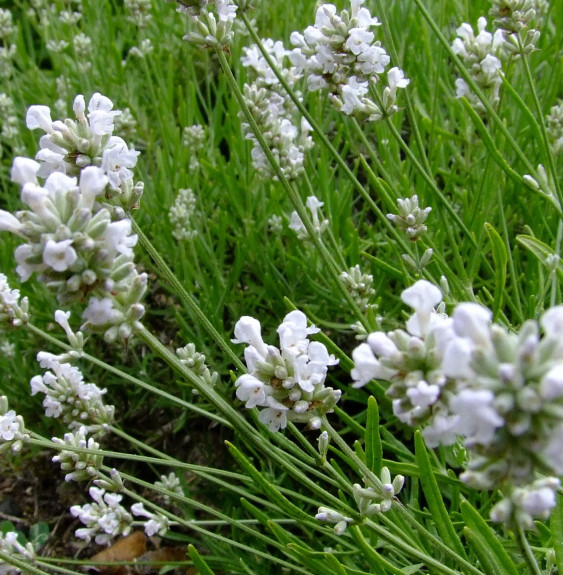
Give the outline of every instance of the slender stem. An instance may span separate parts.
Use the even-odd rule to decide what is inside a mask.
[[[449,42],[437,25],[422,0],[414,0],[418,8],[436,36],[445,49],[448,55],[455,65],[459,73],[479,99],[490,117],[494,121],[498,128],[511,145],[519,159],[523,164],[531,175],[536,179],[537,173],[525,154],[514,139],[501,119],[496,112],[483,92],[476,83],[465,67],[461,60],[453,51]]]
[[[277,178],[290,200],[308,232],[309,239],[317,250],[327,269],[330,278],[354,314],[366,329],[369,329],[369,325],[364,315],[344,284],[340,276],[341,271],[319,236],[316,231],[303,202],[293,185],[289,182],[267,144],[247,104],[223,52],[217,48],[216,53],[224,73],[244,115],[256,139],[265,155]]]
[[[281,84],[299,111],[311,126],[316,135],[328,150],[338,165],[352,183],[354,187],[386,226],[389,233],[406,253],[411,253],[411,248],[404,239],[391,224],[387,221],[385,216],[374,202],[369,193],[359,181],[346,162],[338,152],[315,119],[314,119],[295,92],[278,70],[277,66],[268,53],[249,20],[244,12],[240,15],[253,40],[260,50],[263,56]]]
[[[531,575],[542,575],[542,571],[532,550],[522,527],[519,523],[514,530],[515,538],[517,545],[520,550],[522,555]]]
[[[150,241],[144,233],[137,222],[132,219],[132,223],[133,229],[138,236],[141,243],[156,264],[161,275],[171,286],[182,302],[190,311],[201,325],[209,334],[229,359],[238,369],[244,373],[246,372],[246,368],[237,354],[233,351],[228,343],[225,339],[216,329],[198,305],[194,299],[186,290],[166,263],[156,248]]]
[[[522,59],[526,76],[530,89],[536,113],[538,117],[542,119],[539,123],[543,144],[548,166],[548,172],[551,176],[551,180],[554,184],[557,198],[560,208],[563,208],[563,192],[558,178],[553,156],[545,124],[543,120],[543,113],[532,75],[528,59],[528,55],[524,52],[520,34],[517,35],[518,44],[522,52]]]

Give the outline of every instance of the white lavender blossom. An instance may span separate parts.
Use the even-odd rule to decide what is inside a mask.
[[[303,173],[304,168],[305,154],[314,145],[310,134],[311,128],[304,118],[299,118],[295,104],[289,97],[278,79],[257,46],[253,45],[249,48],[244,48],[243,65],[248,69],[253,81],[244,85],[244,98],[259,127],[261,133],[284,176],[289,179],[295,179]],[[302,77],[295,67],[290,65],[287,57],[289,53],[280,41],[275,42],[271,39],[265,39],[262,44],[286,82],[296,91],[297,98],[302,96],[295,86]],[[242,127],[246,138],[252,142],[253,146],[251,153],[253,165],[262,178],[278,178],[245,118],[241,112]]]
[[[18,327],[28,322],[29,318],[28,310],[29,304],[27,297],[22,298],[20,303],[20,292],[16,289],[11,289],[4,274],[0,273],[0,328],[9,327],[9,326]],[[0,229],[2,229],[3,219],[3,214],[12,215],[0,210]],[[15,217],[11,224],[17,229],[19,226],[19,222]]]
[[[0,454],[10,450],[15,453],[20,452],[24,444],[29,438],[29,434],[26,430],[23,418],[16,414],[14,410],[9,410],[8,400],[6,396],[0,396]]]
[[[99,451],[99,445],[91,436],[88,440],[86,437],[88,430],[85,426],[80,426],[77,430],[65,434],[63,439],[53,437],[51,441],[61,446],[59,454],[52,458],[52,462],[60,462],[62,470],[70,472],[65,475],[65,481],[89,481],[98,476],[98,474],[103,462],[103,455],[94,452]],[[65,446],[83,449],[88,449],[89,453],[65,449]]]
[[[350,12],[344,10],[339,14],[334,4],[323,4],[317,10],[314,26],[309,26],[302,34],[294,31],[291,35],[291,42],[295,47],[289,58],[300,73],[305,74],[309,91],[326,90],[334,106],[343,113],[371,121],[375,121],[398,112],[398,108],[395,103],[398,88],[405,88],[410,81],[404,77],[403,71],[395,67],[387,72],[387,84],[376,100],[372,98],[370,91],[382,82],[381,78],[390,62],[390,57],[375,36],[372,28],[380,24],[377,18],[372,16],[367,8],[361,6],[364,0],[352,0]]]
[[[319,214],[319,209],[325,204],[313,196],[309,196],[306,201],[306,206],[311,213],[311,217],[314,229],[318,236],[321,236],[322,234],[327,228],[329,224],[329,220],[326,219],[321,221]],[[292,211],[289,228],[296,232],[298,239],[305,240],[309,238],[309,234],[297,212]]]
[[[94,502],[83,505],[75,505],[70,508],[71,514],[79,519],[86,527],[77,529],[74,535],[89,542],[94,538],[97,544],[104,545],[110,543],[113,538],[120,535],[125,536],[131,532],[132,516],[121,504],[122,496],[114,493],[106,493],[104,489],[91,486],[89,493]]]
[[[27,541],[24,546],[19,540],[20,534],[14,531],[9,531],[4,533],[0,533],[0,551],[9,557],[13,556],[21,561],[33,563],[37,559],[37,554],[32,543]],[[7,571],[8,566],[0,560],[0,571],[3,573],[21,573],[19,569],[14,568]]]
[[[79,180],[56,171],[48,175],[42,187],[37,181],[37,175],[41,168],[40,164],[27,158],[15,158],[12,170],[12,179],[22,185],[21,199],[30,209],[17,212],[15,216],[0,209],[0,230],[10,231],[27,241],[16,248],[15,257],[18,264],[17,271],[24,282],[34,273],[55,293],[61,303],[84,300],[88,296],[88,306],[83,315],[87,328],[105,330],[108,341],[120,337],[125,339],[131,335],[134,323],[144,315],[144,307],[139,303],[146,289],[147,274],[138,274],[134,265],[133,249],[138,236],[131,234],[131,222],[128,218],[112,222],[112,212],[98,203],[99,198],[106,188],[108,178],[100,167],[89,166],[81,170]],[[49,122],[50,114],[48,108],[37,107],[31,117],[38,126]],[[97,302],[104,301],[104,315],[95,311]]]
[[[491,322],[492,313],[487,308],[472,302],[459,303],[450,318],[433,311],[441,299],[440,290],[422,279],[402,294],[402,300],[416,311],[406,323],[406,331],[374,332],[353,353],[355,366],[351,373],[357,387],[363,385],[373,378],[389,381],[388,395],[393,398],[393,412],[402,421],[413,426],[421,425],[423,436],[428,446],[449,445],[461,438],[470,458],[460,478],[473,487],[484,489],[500,488],[513,495],[494,508],[494,520],[515,520],[525,527],[530,527],[533,517],[546,518],[552,506],[554,486],[550,484],[539,487],[534,478],[537,472],[547,475],[563,475],[563,456],[560,448],[563,438],[563,305],[546,310],[539,322],[527,320],[517,334]]]
[[[328,523],[334,524],[334,533],[337,535],[342,535],[345,531],[347,527],[353,520],[350,518],[331,508],[320,506],[314,519]]]
[[[131,505],[131,513],[138,518],[139,516],[147,518],[149,520],[142,523],[146,534],[149,537],[156,535],[164,536],[169,529],[170,523],[167,517],[159,513],[151,513],[145,509],[143,503],[139,502]]]
[[[499,101],[499,95],[502,79],[500,73],[503,64],[500,59],[501,51],[505,44],[502,30],[497,30],[494,35],[486,30],[487,20],[483,16],[477,21],[478,32],[476,36],[471,25],[464,22],[456,31],[458,35],[452,45],[453,52],[459,56],[466,66],[471,77],[488,98],[492,106],[496,106]],[[475,109],[481,113],[485,112],[485,106],[472,91],[464,79],[459,78],[455,81],[457,98],[466,97]]]
[[[114,415],[114,407],[103,404],[103,395],[107,392],[93,383],[85,383],[82,374],[79,369],[67,363],[61,363],[55,358],[46,358],[42,354],[41,359],[45,361],[50,371],[46,371],[43,375],[34,376],[30,382],[32,396],[40,392],[45,395],[43,402],[46,417],[59,418],[72,429],[79,429],[86,424],[88,430],[95,431],[100,431],[104,426],[112,423]]]
[[[235,383],[237,398],[245,403],[246,408],[260,407],[259,420],[268,426],[272,432],[285,428],[288,421],[308,423],[310,427],[318,429],[321,416],[332,411],[341,396],[341,391],[324,386],[328,367],[338,363],[322,343],[308,340],[307,336],[320,331],[314,326],[308,327],[306,317],[301,311],[296,310],[289,313],[277,330],[280,338],[280,349],[264,343],[261,336],[261,326],[257,319],[246,316],[242,317],[235,326],[235,338],[232,343],[245,343],[249,344],[244,353],[249,373],[239,377]]]
[[[89,101],[87,114],[84,97],[80,94],[74,99],[73,110],[77,120],[52,121],[50,109],[46,106],[31,106],[25,116],[28,129],[40,129],[47,133],[40,139],[40,150],[35,157],[41,164],[37,173],[38,178],[46,178],[55,171],[71,176],[76,176],[87,166],[101,167],[107,179],[105,191],[107,198],[113,199],[122,207],[127,210],[137,207],[143,190],[142,181],[134,185],[132,168],[136,165],[138,152],[129,148],[123,139],[113,135],[115,117],[122,113],[114,110],[112,100],[96,92]]]

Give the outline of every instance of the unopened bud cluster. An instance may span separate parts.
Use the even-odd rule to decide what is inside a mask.
[[[53,457],[51,461],[61,463],[61,469],[68,472],[65,476],[65,481],[89,481],[97,477],[103,462],[103,455],[94,452],[99,451],[99,444],[91,437],[87,440],[86,435],[88,431],[84,425],[73,432],[66,433],[63,439],[54,437],[52,441],[61,446],[59,454]],[[73,448],[87,449],[89,452],[64,449],[65,446]]]
[[[245,101],[258,126],[261,133],[277,164],[287,179],[295,179],[304,171],[305,152],[312,148],[313,141],[310,135],[311,127],[304,118],[299,119],[296,106],[286,93],[282,85],[257,46],[245,48],[242,63],[249,71],[253,83],[245,83],[244,88]],[[301,96],[295,86],[302,77],[295,67],[290,65],[287,57],[290,53],[281,42],[267,39],[262,44],[284,79],[296,92],[297,97]],[[253,146],[251,153],[253,165],[262,177],[277,179],[276,175],[251,128],[242,114],[241,113],[242,127],[246,138],[252,142]]]
[[[390,62],[390,57],[370,29],[380,24],[377,18],[372,16],[367,8],[361,7],[363,0],[352,0],[350,11],[344,10],[338,14],[334,4],[321,4],[316,13],[315,24],[306,28],[303,34],[296,32],[291,33],[291,43],[296,47],[290,55],[290,59],[297,70],[306,76],[309,91],[326,90],[335,108],[346,114],[370,121],[375,121],[398,112],[398,108],[395,103],[398,88],[405,88],[409,83],[402,70],[396,67],[386,70]],[[380,83],[382,74],[386,74],[387,84],[376,100],[371,97],[370,91]]]
[[[387,218],[392,221],[397,228],[405,232],[411,241],[417,241],[427,231],[427,227],[424,223],[432,209],[431,206],[423,209],[419,208],[418,196],[414,194],[411,198],[401,199],[397,200],[399,214],[387,214]]]
[[[249,372],[239,377],[235,383],[237,398],[244,402],[247,408],[260,407],[259,420],[266,425],[274,432],[286,427],[288,421],[308,423],[310,429],[318,429],[321,424],[321,416],[332,411],[341,396],[341,391],[325,386],[325,381],[329,367],[338,363],[322,343],[308,340],[307,336],[320,330],[314,326],[307,326],[307,320],[303,312],[296,310],[289,313],[277,330],[280,340],[280,348],[265,344],[262,339],[260,323],[255,319],[244,315],[236,324],[234,343],[245,343],[249,344],[245,351],[245,359]]]
[[[547,117],[547,131],[552,147],[554,154],[557,154],[563,151],[563,102],[558,103],[560,104],[555,105],[551,108],[550,113]]]
[[[205,362],[205,356],[197,351],[193,343],[189,343],[185,347],[176,349],[176,352],[182,364],[192,371],[202,379],[206,385],[213,387],[217,382],[219,375],[217,372],[211,372]]]
[[[193,191],[188,188],[181,188],[178,192],[175,202],[170,208],[169,213],[170,222],[173,227],[172,234],[175,239],[179,241],[192,239],[198,234],[198,230],[194,226],[193,217],[196,212],[197,199]]]
[[[235,20],[238,6],[231,0],[216,0],[214,3],[215,13],[208,10],[208,0],[177,0],[178,6],[177,11],[188,15],[196,27],[196,31],[191,32],[184,37],[185,40],[200,46],[223,49],[227,47],[231,43],[233,35],[232,27]]]
[[[346,287],[356,302],[360,309],[365,310],[369,307],[371,298],[375,295],[375,291],[372,286],[374,278],[371,274],[367,274],[362,272],[359,265],[355,265],[346,272],[342,272],[340,277]]]
[[[543,337],[537,321],[527,320],[516,334],[499,325],[491,324],[491,311],[475,303],[459,303],[450,318],[433,310],[441,300],[440,290],[423,279],[402,293],[402,300],[416,311],[406,323],[406,331],[374,332],[353,353],[355,367],[351,374],[358,387],[374,378],[390,381],[387,395],[393,398],[393,412],[402,421],[413,426],[423,426],[422,433],[428,446],[450,445],[461,437],[471,458],[460,478],[471,486],[484,489],[524,489],[525,493],[536,493],[535,473],[558,475],[563,473],[563,453],[560,448],[563,438],[563,306],[550,308],[540,319]],[[554,491],[553,482],[542,487],[539,496],[512,495],[511,503],[503,503],[504,514],[510,508],[510,519],[528,524],[521,513],[522,501],[529,502],[528,516],[537,517],[548,516],[555,499],[547,496],[546,488]],[[537,502],[536,508],[529,503],[532,499]]]

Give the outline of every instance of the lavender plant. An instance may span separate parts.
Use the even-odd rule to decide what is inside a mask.
[[[344,7],[302,1],[295,13],[314,22],[283,31],[277,3],[255,9],[246,0],[126,2],[114,8],[124,26],[115,29],[109,3],[23,1],[23,21],[2,9],[4,77],[11,79],[0,105],[7,112],[0,134],[9,190],[21,186],[19,206],[12,192],[3,198],[0,229],[10,232],[1,250],[0,301],[1,356],[0,447],[6,465],[49,448],[65,482],[77,482],[90,496],[71,505],[69,515],[81,522],[74,535],[90,545],[107,546],[138,529],[171,545],[186,544],[186,565],[201,572],[400,573],[422,570],[439,574],[555,573],[563,570],[560,496],[562,413],[561,205],[557,94],[546,79],[539,56],[555,62],[550,44],[563,27],[563,15],[538,0],[476,2],[460,27],[458,4],[440,15],[436,5],[420,0],[389,5],[352,0]],[[10,528],[0,536],[0,569],[28,573],[69,573],[78,566],[69,558],[54,558]],[[175,441],[160,441],[156,428],[144,433],[125,412],[156,420],[162,409]],[[185,451],[185,438],[201,427],[205,440]],[[29,133],[17,131],[24,117],[28,130],[42,129],[39,150]],[[197,454],[207,440],[216,452],[208,463]],[[111,29],[94,44],[95,22],[105,22]],[[40,70],[33,59],[36,50],[51,61]],[[13,259],[25,296],[14,288]],[[30,381],[25,401],[15,391]]]

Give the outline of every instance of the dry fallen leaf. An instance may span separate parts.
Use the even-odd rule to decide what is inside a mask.
[[[136,531],[131,534],[119,540],[110,547],[94,555],[90,560],[96,563],[102,563],[122,561],[132,561],[146,553],[146,535],[140,531]],[[126,575],[131,572],[128,566],[109,566],[99,565],[99,572],[103,575]]]

